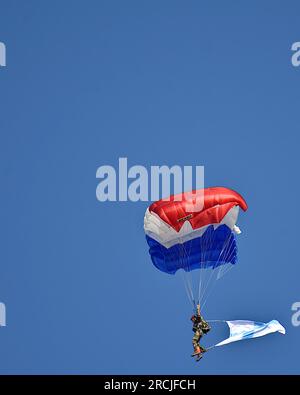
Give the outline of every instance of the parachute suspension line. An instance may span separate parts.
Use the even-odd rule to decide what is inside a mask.
[[[186,273],[184,269],[184,262],[180,245],[178,245],[177,248],[178,252],[178,256],[180,260],[181,264],[181,268],[180,270],[182,279],[184,286],[188,299],[192,306],[193,306],[193,295],[191,287],[189,282],[186,276]],[[176,258],[176,254],[175,253],[171,255],[173,255],[175,259]]]
[[[196,305],[193,289],[193,285],[192,278],[190,274],[190,266],[188,262],[189,262],[188,255],[184,245],[182,239],[180,239],[179,249],[180,251],[180,256],[181,264],[183,272],[183,279],[189,299],[194,309]],[[187,271],[183,268],[187,267],[189,271]]]
[[[205,285],[205,287],[203,290],[199,304],[200,303],[203,309],[205,303],[210,292],[208,292],[208,290],[210,291],[209,286],[211,285],[211,281],[214,279],[215,280],[216,274],[213,268],[210,268],[211,271]],[[215,281],[213,281],[213,285],[215,282]],[[203,300],[204,296],[206,298]]]
[[[218,280],[225,276],[234,266],[234,264],[230,263],[228,263],[228,264],[220,266],[217,275],[217,280]],[[230,260],[233,253],[230,254],[227,259]]]
[[[212,270],[215,274],[215,278],[212,284],[212,285],[208,291],[209,292],[205,292],[205,300],[204,298],[202,305],[202,307],[203,309],[206,304],[206,303],[214,288],[218,279],[221,278],[217,275],[219,275],[219,271],[220,269],[222,270],[223,265],[221,265],[216,269],[218,270]],[[230,237],[229,235],[229,237],[225,243],[223,244],[227,246],[223,248],[223,250],[221,251],[226,250],[227,252],[228,248],[228,241]],[[217,264],[219,263],[222,253],[223,252],[221,252],[218,259]],[[227,255],[223,255],[224,262],[225,261],[227,260]],[[229,265],[232,266],[232,265],[233,264]]]
[[[212,349],[215,348],[215,345],[211,345],[213,346],[206,347],[206,349],[207,351]]]
[[[198,297],[197,301],[199,305],[201,301],[201,293],[203,288],[204,274],[202,269],[203,263],[204,261],[205,263],[205,255],[204,251],[206,251],[206,245],[208,242],[208,238],[206,237],[205,230],[204,233],[202,237],[200,237],[200,248],[201,256],[199,264],[199,278]],[[204,239],[204,243],[203,241]]]
[[[220,254],[219,255],[216,265],[221,261],[229,261],[229,257],[230,259],[234,253],[234,251],[230,252],[232,244],[235,240],[234,236],[230,233],[224,245]],[[232,263],[229,263],[224,265],[220,265],[218,269],[216,271],[216,278],[211,288],[207,294],[205,295],[205,299],[203,302],[202,307],[203,309],[211,293],[215,286],[217,280],[224,276],[228,271],[232,269],[233,265]],[[226,269],[222,268],[225,267],[226,265]],[[222,275],[219,274],[222,273]]]
[[[230,271],[231,271],[234,266],[233,264],[226,264],[228,265],[224,265],[224,267],[220,267],[220,269],[218,271],[216,280],[220,280],[223,277]]]
[[[188,284],[186,277],[185,278],[186,273],[183,268],[181,271],[180,269],[181,274],[185,289],[188,299],[192,306],[193,307],[195,306],[195,302],[194,301],[193,296],[189,287]]]
[[[184,266],[181,254],[180,247],[181,246],[177,246],[178,254],[177,254],[181,264],[180,267],[182,268],[178,271],[180,271],[186,294],[189,301],[192,305],[192,298],[188,284],[183,272],[184,272]],[[176,253],[174,252],[172,252],[172,259],[176,259]]]
[[[186,275],[189,280],[190,285],[193,299],[193,308],[196,309],[196,302],[194,294],[194,289],[193,278],[191,268],[191,267],[188,263],[188,272],[186,272]],[[188,259],[188,254],[186,258],[188,260],[186,261],[190,261]],[[185,250],[185,247],[184,248]]]
[[[213,254],[213,248],[214,244],[217,240],[217,234],[212,226],[207,228],[203,234],[199,239],[200,247],[199,277],[198,284],[198,295],[195,299],[194,290],[193,278],[191,274],[191,266],[189,262],[189,256],[191,252],[192,243],[184,243],[182,237],[178,246],[178,255],[180,259],[182,271],[182,277],[186,293],[189,301],[194,309],[198,303],[200,304],[202,309],[205,307],[207,301],[215,286],[216,282],[232,269],[233,264],[218,264],[221,262],[230,262],[236,252],[236,247],[232,248],[233,244],[235,241],[235,237],[231,232],[227,237],[217,258]],[[215,262],[213,266],[209,266],[211,262]]]
[[[201,303],[200,302],[200,296],[202,285],[201,267],[201,266],[203,251],[202,249],[201,236],[199,240],[200,244],[200,249],[201,253],[199,265],[199,272],[198,289],[198,293],[197,304]]]
[[[195,307],[196,305],[195,299],[194,296],[193,287],[190,275],[190,272],[186,272],[183,268],[183,277],[184,281],[189,293],[192,306]]]
[[[208,298],[212,292],[212,290],[213,290],[216,283],[216,279],[217,280],[216,278],[208,292],[206,294],[204,299],[202,303],[202,308],[203,310],[205,306],[208,299]]]
[[[214,288],[216,281],[218,278],[217,276],[220,269],[223,265],[220,265],[217,269],[217,270],[212,267],[210,275],[208,281],[204,290],[201,296],[201,302],[205,295],[205,299],[203,300],[202,307],[202,309],[205,305],[209,295],[211,294],[213,288]],[[216,267],[221,260],[221,256],[223,255],[223,260],[226,261],[226,257],[223,253],[228,250],[228,243],[230,239],[231,235],[232,234],[230,234],[225,242],[216,262],[214,266]],[[212,285],[209,290],[209,286],[211,285],[211,280],[213,280]]]
[[[193,289],[193,286],[190,275],[190,272],[186,272],[183,268],[183,277],[189,293],[192,305],[195,306],[195,301]]]
[[[226,320],[205,320],[209,323],[217,323],[221,322],[226,323]],[[216,347],[215,343],[214,345],[207,347],[206,346],[206,350],[210,350]]]
[[[201,250],[203,247],[203,252],[204,250],[202,261],[201,263],[202,269],[200,269],[201,284],[201,288],[199,298],[199,304],[201,304],[204,296],[215,274],[213,268],[208,268],[210,267],[205,268],[204,263],[209,261],[213,258],[210,256],[212,252],[212,248],[215,240],[215,232],[210,229],[212,228],[208,228],[207,232],[204,235],[204,244],[202,248],[202,244],[201,246]],[[204,281],[201,281],[203,277]],[[211,270],[210,272],[207,270]]]
[[[201,301],[201,295],[204,285],[205,281],[205,272],[201,269],[203,269],[203,264],[205,261],[205,253],[208,249],[209,240],[209,236],[208,238],[205,230],[202,237],[201,236],[199,241],[200,243],[200,249],[201,255],[199,265],[199,278],[198,297],[197,301],[199,305]]]
[[[230,261],[233,257],[233,256],[236,251],[236,247],[231,251],[232,244],[235,242],[235,236],[231,234],[229,246],[226,246],[226,253],[223,253],[223,250],[220,255],[224,254],[224,259],[222,260],[226,261],[230,262]],[[221,278],[232,269],[233,265],[232,263],[230,264],[222,265],[220,266],[218,271],[217,280],[218,280]]]
[[[191,267],[189,263],[189,255],[187,252],[184,244],[182,244],[184,253],[185,253],[185,258],[187,263],[186,267],[187,265],[188,270],[185,274],[188,280],[191,291],[192,297],[193,305],[194,309],[196,307],[196,303],[194,293],[194,289],[193,278],[191,272]]]
[[[203,282],[202,269],[201,271],[202,262],[204,262],[204,252],[203,254],[204,248],[204,244],[206,244],[201,241],[203,241],[205,236],[204,237],[205,231],[203,235],[199,240],[200,244],[200,254],[199,271],[199,282],[198,293],[198,297],[197,301],[199,305],[200,303],[200,296],[202,289],[203,284],[201,283]]]
[[[201,271],[201,267],[200,265],[199,272],[199,279],[198,294],[197,304],[200,304],[200,298],[202,287],[202,278]],[[201,266],[201,261],[200,264]]]
[[[195,301],[194,294],[193,289],[194,291],[193,283],[193,279],[191,273],[191,267],[189,263],[189,257],[191,250],[191,244],[190,242],[189,250],[187,253],[186,247],[184,243],[183,239],[181,239],[181,244],[183,252],[183,253],[185,260],[185,267],[189,268],[186,274],[190,282],[192,292],[193,296],[193,300],[195,304]]]
[[[205,320],[208,322],[226,322],[226,320]]]

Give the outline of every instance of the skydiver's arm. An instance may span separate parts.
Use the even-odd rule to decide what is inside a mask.
[[[208,333],[210,330],[211,329],[208,323],[202,318],[201,321],[201,323],[204,333]]]

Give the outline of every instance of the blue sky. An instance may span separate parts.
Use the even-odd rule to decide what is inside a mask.
[[[67,373],[156,374],[299,373],[300,329],[291,325],[291,304],[299,300],[298,198],[299,194],[299,128],[298,121],[300,68],[293,67],[290,60],[292,43],[300,40],[299,22],[300,2],[262,1],[117,1],[0,1],[0,40],[7,46],[7,68],[0,68],[1,247],[0,252],[0,299],[7,307],[7,327],[0,329],[0,373]],[[216,287],[207,304],[205,314],[210,319],[252,319],[258,321],[279,320],[287,329],[287,336],[276,334],[260,339],[238,343],[210,352],[198,365],[190,358],[192,333],[189,318],[191,312],[180,279],[159,273],[151,264],[143,231],[143,216],[148,202],[99,203],[96,199],[96,169],[102,165],[117,166],[119,157],[128,157],[129,165],[204,165],[206,186],[224,185],[240,192],[248,202],[249,210],[238,221],[244,232],[239,239],[239,265]],[[213,332],[205,341],[209,345],[215,337]]]

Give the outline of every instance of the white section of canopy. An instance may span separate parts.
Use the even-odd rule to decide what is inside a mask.
[[[144,229],[146,234],[164,246],[164,247],[169,248],[176,244],[180,243],[182,244],[188,241],[198,237],[202,236],[207,228],[212,225],[216,228],[224,224],[226,225],[237,234],[241,233],[240,229],[236,225],[238,217],[239,210],[239,206],[234,206],[229,210],[220,223],[210,224],[200,228],[194,230],[188,220],[185,221],[179,232],[178,232],[168,224],[161,219],[155,212],[151,212],[147,208],[144,218]]]

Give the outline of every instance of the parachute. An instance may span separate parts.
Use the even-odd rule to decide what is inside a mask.
[[[222,187],[213,187],[171,196],[153,203],[146,211],[144,219],[144,228],[151,258],[155,267],[165,273],[172,275],[178,272],[182,274],[187,294],[193,307],[200,303],[203,309],[207,296],[211,290],[211,286],[237,263],[237,250],[236,235],[241,234],[240,230],[236,225],[240,207],[243,211],[247,211],[247,204],[241,195],[230,189]]]

